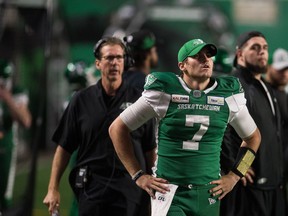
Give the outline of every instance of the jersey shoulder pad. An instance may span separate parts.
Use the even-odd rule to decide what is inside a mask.
[[[174,84],[179,82],[178,78],[176,74],[172,72],[152,72],[152,73],[146,76],[144,88],[146,90],[151,90],[162,91],[166,92],[167,88],[168,89]]]
[[[216,79],[218,83],[219,87],[220,88],[224,90],[229,91],[234,94],[243,93],[244,91],[242,86],[238,78],[233,76],[225,76],[221,77],[217,77]]]

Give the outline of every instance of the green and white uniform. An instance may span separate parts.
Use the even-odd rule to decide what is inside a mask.
[[[242,87],[238,79],[234,77],[211,78],[211,83],[210,87],[202,91],[189,89],[182,78],[173,73],[167,72],[155,72],[147,76],[142,97],[134,104],[126,109],[120,116],[129,129],[133,130],[151,117],[156,117],[157,121],[157,140],[158,144],[157,153],[157,160],[155,164],[155,171],[156,176],[166,179],[171,183],[179,186],[190,185],[204,186],[208,184],[212,181],[220,178],[220,155],[222,139],[228,122],[235,128],[237,132],[242,138],[247,137],[255,131],[256,126],[246,107],[246,101]]]
[[[243,91],[237,79],[231,77],[229,78],[216,79],[213,86],[203,91],[195,91],[188,89],[183,81],[173,74],[169,73],[158,73],[149,76],[145,85],[145,90],[149,90],[158,91],[160,106],[151,103],[155,111],[159,112],[158,147],[158,151],[157,176],[167,179],[172,183],[178,184],[193,184],[202,185],[219,178],[220,168],[220,155],[222,139],[228,122],[231,115],[229,106],[225,99],[237,94],[243,94]],[[150,94],[144,93],[143,95],[149,102]],[[245,104],[244,96],[239,103]]]

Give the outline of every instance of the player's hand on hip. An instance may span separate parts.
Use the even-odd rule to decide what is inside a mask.
[[[218,199],[220,200],[233,189],[237,182],[239,181],[240,177],[234,173],[233,172],[229,172],[228,174],[223,176],[218,180],[211,181],[210,184],[213,184],[218,185],[211,189],[210,188],[210,193],[214,196],[219,196]]]
[[[168,181],[162,178],[156,178],[150,175],[146,174],[137,179],[136,184],[144,190],[154,199],[155,199],[155,191],[157,191],[165,194],[165,193],[170,191],[170,190],[167,184],[169,183]]]

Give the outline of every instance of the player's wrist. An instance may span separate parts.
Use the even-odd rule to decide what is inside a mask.
[[[133,175],[131,176],[133,177],[131,177],[134,182],[136,182],[139,178],[145,174],[145,172],[144,171],[140,169],[141,170],[139,170]]]
[[[240,176],[236,174],[232,171],[231,170],[228,174],[230,177],[234,182],[238,182],[241,178]]]
[[[253,150],[247,147],[240,147],[236,160],[235,164],[232,169],[231,171],[235,174],[239,176],[240,178],[244,177],[246,173],[252,164],[255,158],[256,154]]]

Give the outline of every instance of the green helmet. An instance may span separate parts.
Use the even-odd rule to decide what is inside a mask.
[[[8,60],[0,59],[0,78],[6,79],[12,76],[12,75],[14,71],[14,64],[13,66],[12,62],[6,61]]]
[[[87,83],[86,72],[87,66],[85,62],[83,61],[75,61],[77,62],[72,62],[68,63],[65,72],[65,77],[70,84],[78,84],[82,86],[83,87],[85,87]]]
[[[229,54],[229,53],[226,49],[222,48],[218,48],[218,51],[214,58],[214,72],[219,73],[227,74],[231,73],[233,66],[232,67],[233,59]]]

